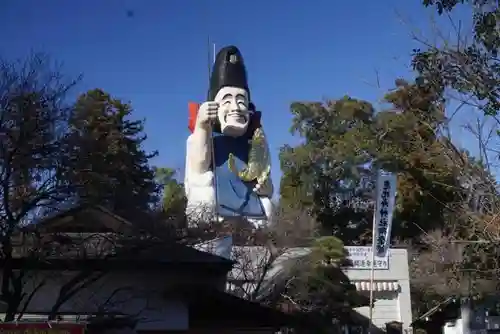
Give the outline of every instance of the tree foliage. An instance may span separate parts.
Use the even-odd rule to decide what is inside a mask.
[[[284,147],[281,155],[283,171],[281,194],[284,208],[294,206],[306,209],[318,222],[324,235],[335,235],[347,244],[371,242],[371,227],[374,172],[379,168],[396,173],[398,177],[397,199],[392,232],[393,244],[404,244],[410,247],[410,260],[413,290],[417,295],[415,301],[428,303],[436,300],[436,296],[460,295],[467,291],[471,293],[484,293],[495,288],[494,275],[498,274],[497,254],[495,243],[497,233],[496,216],[500,197],[495,180],[481,160],[474,159],[466,152],[456,147],[447,135],[445,129],[449,120],[446,116],[443,92],[424,82],[410,83],[397,79],[395,89],[387,93],[385,99],[386,108],[376,113],[369,103],[345,97],[339,100],[320,103],[295,103],[291,108],[294,115],[293,132],[300,135],[304,142],[295,147]],[[457,247],[457,240],[478,241]]]
[[[282,202],[307,207],[321,225],[325,235],[334,234],[348,244],[370,239],[375,171],[380,168],[398,173],[398,208],[395,235],[403,239],[415,237],[439,222],[442,215],[443,203],[452,201],[456,185],[456,170],[448,153],[455,155],[453,148],[440,133],[440,128],[445,121],[439,93],[428,88],[398,80],[395,89],[385,96],[385,102],[389,105],[388,109],[375,113],[374,108],[367,102],[345,97],[337,101],[328,101],[324,103],[296,103],[291,106],[295,121],[291,131],[305,139],[302,144],[294,148],[286,146],[282,149],[281,158],[284,175],[281,188]]]
[[[500,92],[498,88],[500,81],[500,69],[497,56],[500,46],[500,11],[497,0],[424,0],[423,5],[435,7],[439,15],[452,13],[460,4],[467,5],[471,13],[473,24],[473,39],[469,41],[465,39],[468,31],[458,31],[456,40],[447,41],[447,47],[432,46],[414,50],[413,67],[419,74],[419,81],[431,84],[437,89],[451,88],[467,96],[462,100],[469,104],[473,104],[483,110],[486,115],[497,115],[500,105]]]
[[[423,0],[423,5],[433,9],[440,15],[446,15],[455,35],[439,44],[434,44],[415,38],[422,43],[422,49],[414,49],[412,62],[417,78],[417,85],[439,94],[442,105],[447,105],[446,119],[442,124],[443,128],[459,110],[464,110],[470,117],[475,111],[479,111],[475,125],[463,124],[475,138],[477,143],[468,142],[468,147],[478,147],[477,157],[455,147],[448,136],[446,140],[440,138],[443,148],[441,161],[432,170],[444,165],[446,178],[432,181],[438,186],[427,194],[440,199],[436,203],[443,213],[439,224],[419,239],[420,247],[416,248],[412,261],[414,301],[422,302],[427,307],[440,297],[457,296],[485,295],[497,291],[498,261],[498,216],[500,193],[493,173],[499,155],[498,146],[498,120],[500,75],[498,57],[500,42],[499,7],[497,1],[455,0]],[[466,26],[453,14],[470,15],[472,27]],[[448,187],[446,196],[438,197],[443,191]]]
[[[64,79],[46,55],[35,54],[25,60],[16,62],[1,60],[0,65],[0,189],[1,196],[0,211],[0,227],[1,231],[0,244],[0,258],[2,266],[2,282],[0,298],[7,306],[5,321],[12,321],[25,295],[23,284],[26,274],[23,270],[17,271],[12,270],[13,250],[14,246],[11,238],[19,226],[29,222],[36,216],[40,207],[54,207],[71,195],[71,188],[63,177],[66,171],[65,165],[61,163],[67,159],[66,152],[60,148],[65,146],[67,121],[71,108],[65,102],[66,93],[74,86],[75,81]],[[36,251],[31,256],[36,257]]]
[[[333,233],[348,243],[357,238],[368,226],[366,206],[371,197],[372,181],[370,161],[371,157],[365,148],[371,144],[362,140],[371,137],[367,134],[373,121],[374,109],[369,103],[346,97],[337,101],[329,101],[325,103],[293,103],[291,109],[294,118],[291,131],[304,139],[303,143],[295,147],[285,146],[281,149],[280,159],[283,172],[280,194],[280,204],[283,208],[292,207],[309,211],[318,221],[324,234],[328,235]]]
[[[162,198],[161,209],[166,212],[169,212],[175,214],[182,215],[185,209],[185,204],[186,204],[184,188],[183,184],[175,178],[176,172],[174,169],[166,167],[157,167],[154,169],[156,181],[161,185],[162,191]]]
[[[14,269],[13,264],[16,258],[22,255],[26,261],[44,261],[45,251],[41,240],[23,246],[18,243],[26,239],[19,236],[19,228],[49,214],[65,209],[74,204],[97,204],[106,206],[130,219],[139,212],[147,212],[156,199],[157,194],[153,171],[148,161],[155,154],[147,154],[142,147],[144,139],[143,122],[130,120],[132,109],[129,105],[111,97],[101,90],[88,91],[73,102],[68,99],[68,93],[79,80],[67,80],[45,54],[34,54],[24,60],[16,62],[5,60],[0,61],[0,227],[0,259],[2,267],[2,280],[0,299],[6,306],[5,321],[13,321],[16,315],[22,314],[34,291],[24,289],[29,276],[28,268]],[[19,249],[29,249],[28,253],[18,253]]]
[[[291,270],[291,274],[279,290],[280,301],[293,309],[315,315],[324,321],[323,326],[329,327],[351,312],[352,308],[367,305],[369,300],[357,293],[355,286],[351,284],[348,278],[342,269],[346,262],[344,246],[340,239],[332,236],[328,237],[322,237],[314,241],[310,253],[299,260]]]
[[[69,148],[68,175],[69,183],[77,185],[75,189],[78,200],[86,203],[104,205],[123,217],[131,219],[149,211],[151,206],[157,200],[158,190],[153,169],[149,164],[149,160],[157,155],[157,152],[147,153],[143,147],[146,136],[144,132],[144,121],[130,119],[133,111],[131,105],[120,100],[112,97],[101,89],[94,89],[83,94],[77,99],[69,121],[68,144]]]

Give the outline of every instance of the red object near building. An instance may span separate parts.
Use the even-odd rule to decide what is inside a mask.
[[[85,334],[85,324],[67,323],[49,323],[45,322],[43,323],[0,323],[0,333],[5,334]]]

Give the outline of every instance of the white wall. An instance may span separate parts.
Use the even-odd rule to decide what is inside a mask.
[[[462,319],[458,319],[454,322],[447,322],[443,327],[443,333],[446,334],[463,334]]]
[[[385,329],[387,323],[394,321],[401,321],[401,318],[398,305],[398,292],[393,292],[385,291],[381,292],[377,291],[374,294],[374,304],[372,321],[375,326],[382,329]],[[355,311],[369,319],[369,306],[362,306],[364,307],[355,308]],[[368,296],[370,292],[365,292],[366,296]]]
[[[376,326],[385,330],[385,324],[394,321],[402,322],[404,329],[409,329],[412,321],[410,284],[407,249],[390,249],[389,260],[389,270],[377,269],[374,276],[375,283],[383,281],[398,283],[399,291],[379,292],[374,293],[375,300],[374,304],[373,321]],[[228,278],[227,290],[234,292],[245,298],[253,292],[256,284],[251,282],[255,275],[260,279],[259,269],[268,262],[269,250],[265,247],[252,246],[248,247],[232,247],[233,254],[238,263],[234,267]],[[266,273],[265,282],[269,283],[281,272],[285,269],[287,260],[301,257],[311,251],[307,248],[291,248],[274,262],[272,266]],[[345,273],[353,283],[357,281],[370,281],[370,270],[362,269],[346,269]],[[365,317],[369,319],[369,307],[363,307],[354,309]],[[244,293],[240,293],[241,288],[236,287],[243,287]],[[368,291],[362,293],[370,294]]]
[[[158,329],[183,330],[188,328],[188,308],[186,303],[178,297],[168,296],[179,282],[190,283],[188,278],[171,275],[167,276],[156,272],[124,272],[120,273],[110,273],[86,288],[82,289],[60,307],[59,312],[64,313],[75,313],[86,314],[98,312],[116,313],[129,315],[139,319],[138,330],[153,330]],[[45,271],[38,272],[26,283],[24,291],[28,293],[34,289],[38,283],[45,279],[46,283],[36,292],[25,313],[46,314],[57,300],[61,286],[66,283],[78,273],[72,272],[57,272]]]
[[[398,293],[382,292],[375,292],[374,323],[379,326],[381,322],[399,321],[403,323],[403,329],[409,329],[412,321],[411,305],[410,286],[408,259],[407,249],[390,249],[389,260],[389,270],[374,270],[374,281],[397,281],[400,287]],[[370,270],[349,269],[344,271],[351,281],[370,281]],[[369,312],[368,307],[355,309],[364,316],[368,316]],[[394,319],[388,319],[389,312]],[[393,310],[397,310],[397,314],[393,314]]]

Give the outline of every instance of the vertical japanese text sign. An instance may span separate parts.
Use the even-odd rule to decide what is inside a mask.
[[[378,171],[376,191],[377,192],[374,221],[373,240],[375,248],[375,255],[381,257],[385,256],[390,245],[391,237],[391,231],[393,212],[395,204],[395,200],[397,180],[396,176],[392,174]]]

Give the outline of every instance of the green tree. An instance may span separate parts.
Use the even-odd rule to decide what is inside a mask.
[[[143,145],[146,138],[144,131],[144,121],[131,119],[133,110],[131,105],[113,97],[99,88],[89,91],[78,98],[69,122],[70,126],[67,144],[70,148],[71,158],[67,175],[68,181],[72,184],[78,185],[75,189],[78,200],[85,203],[104,205],[123,217],[132,219],[150,210],[150,206],[157,201],[159,189],[155,181],[155,174],[153,168],[149,166],[150,159],[156,156],[157,152],[149,153],[144,150]]]
[[[367,102],[346,97],[340,100],[323,103],[292,103],[291,110],[294,117],[291,132],[303,138],[303,143],[295,147],[285,146],[281,149],[280,159],[283,175],[280,191],[280,206],[285,209],[290,208],[309,211],[320,224],[321,233],[325,235],[334,234],[345,242],[350,243],[358,239],[361,234],[370,229],[370,213],[366,204],[372,198],[372,173],[370,164],[373,158],[366,148],[372,145],[372,139],[370,126],[374,117],[374,108]]]
[[[449,120],[446,115],[441,91],[432,85],[423,83],[413,84],[398,81],[398,89],[385,96],[392,106],[391,110],[376,115],[388,126],[379,127],[377,131],[384,130],[378,146],[382,148],[376,156],[383,165],[398,171],[399,178],[398,191],[398,206],[394,222],[393,237],[411,243],[413,252],[410,263],[415,310],[433,306],[434,301],[451,296],[465,296],[488,293],[496,289],[496,277],[498,273],[498,252],[495,245],[498,229],[495,217],[500,207],[498,189],[494,179],[482,161],[471,157],[469,153],[456,147],[442,129]]]
[[[387,169],[398,173],[398,190],[397,209],[392,236],[400,240],[412,239],[416,242],[421,235],[437,227],[442,226],[448,205],[456,203],[458,199],[457,192],[460,188],[460,183],[457,177],[460,171],[456,165],[457,154],[456,149],[450,141],[441,133],[441,129],[447,120],[444,114],[440,93],[426,87],[399,80],[396,83],[396,89],[388,93],[385,97],[385,101],[390,104],[389,109],[378,113],[373,133],[376,137],[376,146],[372,148],[372,154],[377,164]]]
[[[343,272],[342,267],[346,265],[345,250],[341,240],[332,236],[320,238],[314,241],[311,248],[311,253],[300,259],[296,265],[291,269],[291,273],[281,286],[286,287],[279,291],[281,304],[287,304],[292,308],[318,317],[318,325],[324,329],[330,328],[338,323],[342,323],[343,317],[348,316],[354,307],[368,305],[369,301],[357,292],[355,286],[350,283],[349,279]]]
[[[495,228],[498,209],[498,192],[494,180],[483,165],[455,146],[442,130],[449,120],[445,116],[442,91],[424,83],[415,84],[397,80],[395,89],[385,95],[386,109],[376,113],[368,103],[347,98],[323,103],[293,104],[294,122],[293,131],[302,137],[303,143],[295,147],[284,147],[281,157],[284,176],[281,189],[283,209],[294,207],[302,208],[318,220],[324,235],[333,234],[346,243],[371,242],[371,225],[373,188],[368,181],[373,181],[375,166],[398,174],[398,194],[392,234],[393,243],[410,245],[413,252],[411,259],[413,292],[422,292],[428,302],[437,295],[464,292],[467,288],[466,282],[472,266],[476,268],[477,282],[492,282],[492,276],[480,273],[498,273],[496,255],[492,245],[479,244],[458,250],[452,247],[452,240],[493,240],[498,233]],[[353,206],[354,199],[365,205],[360,209]]]
[[[284,146],[281,153],[283,176],[281,187],[282,208],[297,206],[308,209],[320,224],[324,235],[335,235],[348,244],[364,241],[371,241],[371,226],[373,206],[374,171],[379,167],[398,174],[398,202],[393,235],[398,240],[418,239],[420,235],[442,224],[446,203],[455,203],[457,199],[455,195],[461,184],[457,177],[461,171],[455,163],[460,156],[449,140],[439,132],[447,120],[444,116],[441,94],[427,87],[398,80],[395,88],[385,96],[385,101],[390,107],[375,114],[374,108],[367,102],[345,97],[339,100],[322,103],[292,103],[293,123],[292,132],[303,138],[303,143],[295,147]]]
[[[161,209],[166,212],[174,212],[180,214],[184,213],[185,205],[185,198],[184,187],[182,183],[175,178],[176,172],[174,169],[166,167],[154,167],[156,181],[159,183],[162,189],[162,194]]]
[[[158,187],[148,160],[155,154],[147,154],[142,147],[145,137],[143,133],[143,122],[129,120],[132,110],[130,105],[123,103],[100,90],[94,90],[80,96],[74,104],[68,102],[67,93],[76,84],[75,80],[66,80],[45,55],[36,54],[20,62],[0,61],[0,199],[0,258],[2,282],[0,288],[0,301],[6,306],[4,321],[12,321],[22,316],[33,296],[47,280],[42,280],[39,286],[25,285],[32,279],[37,262],[45,260],[47,243],[35,233],[20,228],[54,211],[64,210],[70,204],[98,204],[106,206],[119,214],[132,219],[139,213],[149,212],[152,204],[156,203]],[[57,302],[53,305],[50,317],[54,316],[62,302],[73,295],[80,288],[101,275],[83,270],[63,286]],[[13,268],[20,255],[27,265],[20,268]],[[77,242],[73,245],[87,251],[86,245]]]

